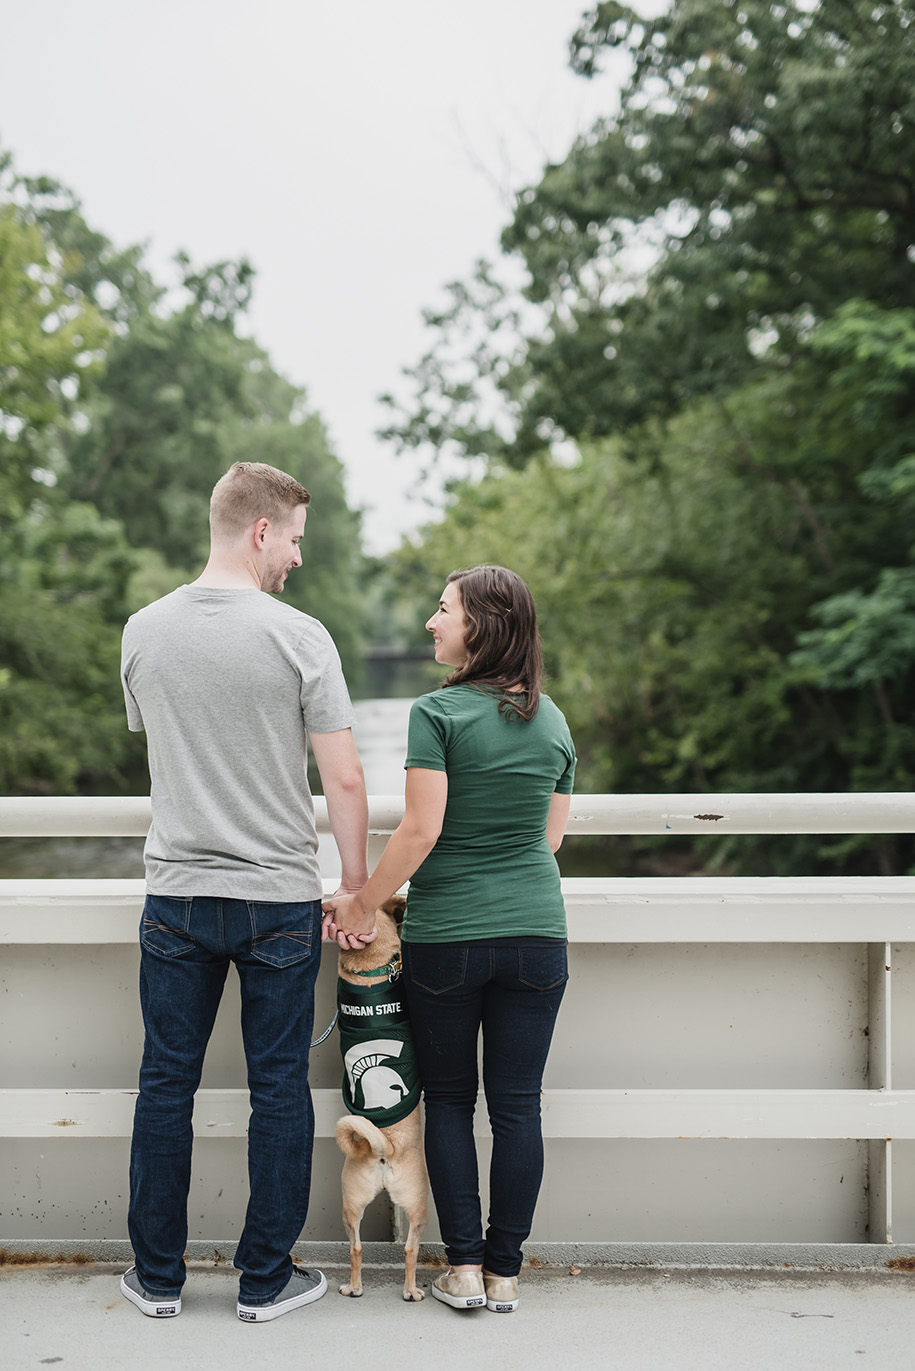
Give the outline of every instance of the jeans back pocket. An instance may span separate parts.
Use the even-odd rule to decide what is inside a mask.
[[[466,945],[446,944],[403,943],[402,950],[405,969],[414,985],[433,994],[442,994],[462,986],[466,976],[468,953]]]
[[[267,965],[282,968],[307,960],[313,955],[318,935],[320,908],[320,902],[278,903],[246,901],[250,918],[252,935],[251,950],[253,956]]]
[[[520,983],[532,989],[543,990],[552,989],[564,984],[568,979],[568,967],[567,946],[562,944],[523,947],[519,949],[518,975]]]
[[[178,957],[196,949],[196,942],[189,932],[192,899],[146,895],[140,926],[140,942],[145,949],[154,955],[170,958]]]

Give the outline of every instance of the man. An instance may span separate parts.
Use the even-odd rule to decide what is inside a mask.
[[[210,511],[211,552],[201,577],[133,615],[123,633],[122,677],[130,729],[147,732],[153,818],[145,849],[147,893],[141,924],[140,994],[146,1034],[131,1148],[129,1228],[136,1263],[121,1280],[122,1293],[149,1317],[180,1314],[191,1162],[193,1101],[230,961],[239,974],[251,1113],[248,1140],[250,1201],[234,1264],[241,1270],[237,1315],[249,1323],[271,1320],[324,1295],[324,1274],[293,1266],[289,1252],[306,1222],[315,1118],[307,1078],[321,940],[321,892],[313,803],[305,775],[308,743],[316,760],[342,865],[341,891],[360,889],[366,872],[367,804],[362,770],[351,732],[353,713],[333,641],[318,621],[278,601],[289,571],[299,567],[309,493],[290,476],[263,463],[236,463],[213,488]]]

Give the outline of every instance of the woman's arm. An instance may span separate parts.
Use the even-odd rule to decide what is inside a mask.
[[[546,837],[551,850],[555,853],[559,850],[566,830],[570,808],[571,794],[553,793],[546,825]]]
[[[325,919],[321,937],[336,939],[343,947],[359,945],[358,939],[374,927],[375,911],[408,880],[432,850],[441,832],[448,792],[447,774],[443,771],[409,767],[406,772],[404,817],[388,842],[375,870],[360,891],[353,895],[336,895],[324,903]]]

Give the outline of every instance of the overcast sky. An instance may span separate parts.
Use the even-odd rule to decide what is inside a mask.
[[[184,248],[196,264],[247,255],[258,271],[249,327],[279,370],[307,390],[346,469],[350,501],[363,508],[368,550],[384,553],[430,514],[410,497],[418,465],[373,437],[386,418],[377,396],[400,387],[400,369],[417,361],[425,345],[420,311],[441,302],[443,285],[469,274],[476,259],[496,255],[499,232],[510,216],[510,191],[536,181],[545,160],[562,158],[573,138],[616,105],[616,75],[588,82],[568,70],[568,41],[587,5],[581,0],[467,0],[447,5],[428,0],[154,0],[32,0],[5,7],[0,42],[0,140],[22,173],[55,175],[80,195],[88,222],[121,246],[147,241],[154,275],[166,280],[172,254]]]

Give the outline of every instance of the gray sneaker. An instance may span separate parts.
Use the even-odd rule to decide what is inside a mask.
[[[326,1277],[319,1270],[310,1270],[294,1265],[293,1273],[285,1287],[268,1303],[261,1305],[247,1305],[239,1301],[237,1307],[238,1318],[247,1322],[266,1322],[277,1318],[292,1310],[315,1301],[323,1296],[327,1289]]]
[[[146,1290],[142,1285],[134,1265],[121,1277],[120,1286],[122,1294],[147,1316],[157,1318],[165,1318],[177,1316],[181,1311],[181,1297],[171,1298],[158,1296]]]

